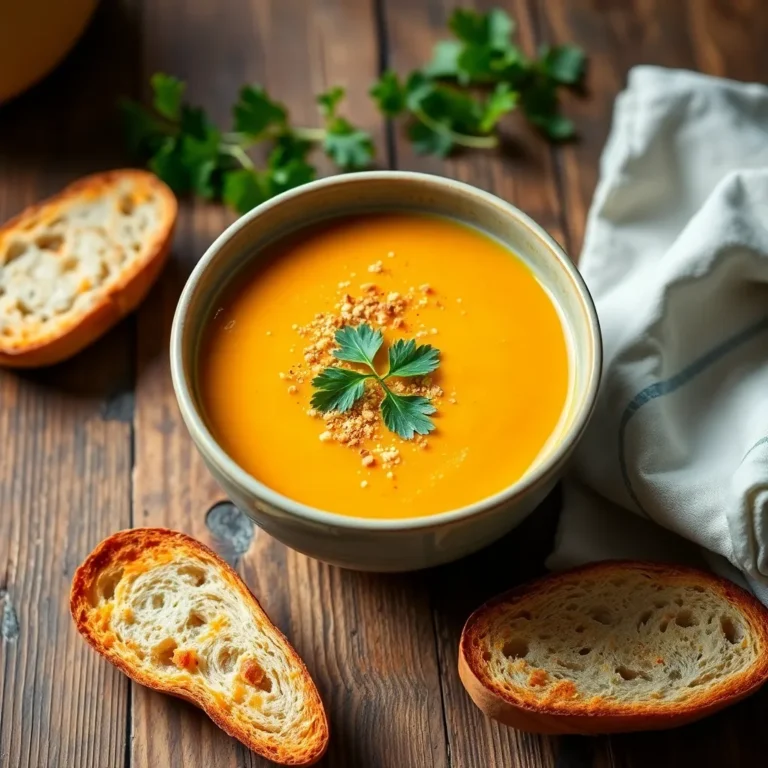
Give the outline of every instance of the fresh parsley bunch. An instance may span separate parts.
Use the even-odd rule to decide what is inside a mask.
[[[408,135],[418,152],[445,156],[457,147],[492,148],[498,144],[496,129],[500,119],[520,105],[530,121],[552,140],[571,139],[575,131],[573,123],[560,114],[557,91],[559,86],[577,86],[583,77],[586,59],[581,48],[569,45],[541,48],[538,58],[528,58],[512,40],[516,24],[504,10],[496,9],[484,14],[472,10],[456,9],[448,23],[456,39],[439,42],[434,49],[432,59],[424,69],[413,72],[402,81],[393,71],[385,71],[370,92],[382,112],[391,118],[405,115],[409,118]]]
[[[233,132],[222,133],[209,119],[202,109],[188,105],[183,101],[185,83],[171,76],[159,72],[151,78],[153,93],[152,110],[128,100],[121,105],[127,141],[135,154],[148,158],[148,166],[178,194],[193,192],[206,199],[220,199],[241,213],[282,192],[310,181],[316,177],[316,170],[309,160],[310,153],[318,144],[341,170],[357,170],[367,167],[373,159],[374,149],[370,134],[356,128],[337,112],[345,91],[338,87],[316,97],[325,124],[324,128],[295,128],[290,126],[286,109],[258,86],[243,86],[233,107]],[[265,168],[257,169],[248,152],[253,146],[266,144],[269,149]]]
[[[405,378],[425,376],[439,367],[439,351],[430,345],[417,345],[414,340],[398,340],[388,349],[389,371],[381,377],[375,369],[373,361],[383,342],[382,332],[366,324],[355,326],[345,326],[336,332],[335,337],[338,347],[332,355],[342,361],[361,364],[367,368],[364,372],[338,367],[328,367],[311,381],[316,390],[311,401],[311,406],[321,412],[337,411],[343,413],[351,409],[364,394],[366,381],[373,378],[384,391],[384,397],[381,403],[381,415],[386,427],[406,440],[412,439],[415,434],[425,435],[435,429],[434,424],[428,417],[437,410],[427,397],[415,395],[402,395],[394,392],[385,384],[392,376]]]
[[[309,157],[318,145],[342,171],[365,169],[373,162],[374,148],[370,134],[352,125],[338,110],[345,90],[337,86],[316,98],[325,125],[321,128],[292,127],[285,107],[256,85],[242,87],[233,109],[233,131],[223,134],[201,109],[184,103],[185,83],[160,72],[152,77],[152,110],[129,100],[122,104],[127,140],[133,152],[147,160],[149,167],[179,194],[192,192],[206,199],[220,199],[241,213],[282,192],[315,179],[316,170]],[[438,42],[428,65],[402,78],[388,69],[369,91],[382,114],[390,118],[407,117],[407,135],[418,153],[445,156],[456,148],[489,149],[498,146],[497,126],[502,117],[520,106],[530,121],[552,141],[572,138],[575,125],[559,111],[558,88],[579,85],[585,70],[585,54],[572,44],[542,48],[536,58],[527,57],[513,41],[515,23],[505,11],[498,9],[485,13],[457,8],[448,22],[455,39]],[[258,169],[248,151],[257,145],[269,147],[265,165]]]

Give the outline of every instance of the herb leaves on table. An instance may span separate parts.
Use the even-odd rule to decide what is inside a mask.
[[[538,58],[528,58],[512,40],[516,25],[505,11],[498,9],[482,14],[472,10],[456,9],[449,20],[449,27],[457,39],[439,42],[434,49],[432,59],[423,70],[414,71],[402,81],[392,70],[385,71],[370,92],[382,112],[389,117],[405,116],[409,119],[408,134],[417,151],[445,156],[457,147],[482,149],[495,147],[498,143],[497,127],[501,118],[521,105],[527,117],[551,140],[571,139],[575,132],[573,124],[559,113],[557,87],[578,85],[584,75],[586,58],[581,48],[569,45],[541,48]]]
[[[129,100],[121,104],[127,146],[178,194],[192,193],[205,199],[221,200],[241,214],[280,193],[315,179],[317,171],[310,157],[318,148],[342,171],[362,170],[374,162],[375,150],[371,135],[355,125],[339,111],[345,92],[337,86],[316,97],[323,126],[319,128],[293,127],[287,109],[258,85],[245,85],[232,109],[232,132],[221,132],[202,109],[185,103],[185,82],[159,72],[151,78],[153,96],[151,109]],[[503,117],[518,108],[550,141],[572,139],[576,128],[559,110],[558,89],[577,86],[582,82],[586,63],[585,52],[573,45],[543,46],[535,57],[528,57],[514,41],[515,21],[500,8],[482,14],[470,9],[456,9],[447,23],[455,38],[436,43],[429,63],[403,77],[388,69],[371,87],[369,94],[384,117],[404,120],[406,135],[417,153],[445,156],[457,149],[491,149],[499,145],[498,126]],[[257,168],[250,151],[255,147],[267,147],[266,162]]]
[[[356,170],[369,165],[373,157],[373,145],[370,135],[356,128],[337,111],[345,92],[338,87],[318,97],[318,104],[325,121],[325,128],[292,128],[285,106],[275,101],[260,86],[243,86],[232,109],[233,131],[223,134],[213,125],[203,111],[183,102],[185,84],[173,77],[158,73],[152,77],[153,101],[151,110],[132,102],[123,102],[122,107],[127,141],[134,152],[148,159],[148,166],[178,194],[194,193],[206,199],[220,199],[242,214],[269,198],[314,179],[317,171],[307,157],[318,143],[341,170]],[[256,145],[268,146],[266,166],[258,169],[248,151]]]
[[[341,361],[360,364],[369,369],[364,372],[338,367],[327,367],[311,381],[315,389],[311,402],[312,407],[321,412],[337,411],[343,413],[351,409],[365,394],[365,380],[375,380],[385,393],[380,407],[382,418],[387,428],[406,440],[412,439],[415,434],[425,435],[435,429],[434,424],[428,417],[437,411],[428,398],[420,395],[405,395],[393,392],[385,382],[392,377],[408,378],[425,376],[439,367],[439,351],[430,345],[417,345],[414,340],[398,340],[388,349],[389,371],[383,376],[379,376],[374,366],[374,358],[383,343],[383,333],[364,323],[358,326],[346,326],[336,331],[335,338],[338,347],[332,355]]]

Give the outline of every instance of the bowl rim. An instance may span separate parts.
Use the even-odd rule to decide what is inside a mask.
[[[399,170],[395,171],[366,171],[327,177],[285,192],[259,205],[228,226],[211,244],[190,274],[179,299],[172,323],[170,349],[172,383],[183,419],[198,449],[222,473],[248,494],[292,516],[311,523],[345,529],[392,532],[431,528],[483,514],[517,497],[522,497],[546,482],[567,458],[583,433],[594,408],[602,369],[602,341],[598,317],[591,295],[582,277],[561,246],[534,220],[515,206],[493,194],[461,181],[432,174]],[[189,305],[208,267],[225,245],[256,218],[287,201],[319,189],[344,184],[384,180],[425,183],[453,189],[485,205],[494,207],[531,231],[544,243],[570,279],[586,316],[592,363],[587,379],[581,388],[584,394],[569,428],[555,449],[529,473],[497,493],[462,507],[419,517],[395,518],[367,518],[326,511],[297,501],[274,490],[245,471],[221,447],[208,428],[199,412],[184,370],[183,343]]]

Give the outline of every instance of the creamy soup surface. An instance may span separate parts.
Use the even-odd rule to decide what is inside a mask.
[[[470,227],[440,217],[405,213],[387,213],[345,218],[305,230],[273,247],[259,268],[237,278],[212,312],[199,358],[199,386],[208,426],[225,451],[247,472],[277,492],[318,509],[368,518],[412,518],[455,509],[495,494],[521,478],[543,448],[561,416],[567,398],[569,362],[563,326],[551,299],[527,265],[497,241]],[[369,393],[348,414],[324,414],[311,407],[312,378],[329,363],[335,366],[333,332],[342,325],[359,326],[362,320],[384,335],[375,363],[380,376],[387,372],[387,349],[396,339],[412,339],[439,349],[440,367],[425,379],[389,380],[403,392],[427,395],[435,408],[433,432],[407,441],[385,428],[378,407],[376,381],[367,382]]]

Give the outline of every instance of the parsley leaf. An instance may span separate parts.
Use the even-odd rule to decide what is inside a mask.
[[[153,106],[158,113],[169,120],[179,120],[182,100],[186,87],[185,83],[172,76],[162,73],[155,73],[150,80],[153,91]]]
[[[553,47],[545,46],[540,50],[541,65],[542,71],[548,75],[556,82],[566,85],[575,85],[581,80],[584,74],[586,63],[586,56],[583,50],[577,46],[571,45],[562,45]]]
[[[447,23],[458,39],[465,43],[490,46],[496,48],[502,48],[509,43],[511,34],[515,31],[515,23],[507,13],[500,9],[494,9],[485,14],[469,9],[456,9]]]
[[[317,97],[318,104],[326,122],[326,130],[323,146],[327,155],[343,170],[358,170],[369,166],[374,156],[374,147],[370,134],[353,126],[347,119],[337,114],[338,107],[345,94],[345,90],[340,87],[335,87]]]
[[[314,180],[316,173],[315,167],[300,159],[293,159],[287,163],[272,167],[269,176],[269,184],[267,197],[271,197]]]
[[[410,125],[408,134],[417,152],[447,155],[455,145],[477,148],[491,148],[498,144],[497,136],[483,134],[481,130],[486,113],[486,109],[482,103],[466,93],[450,86],[428,81],[418,84],[418,80],[413,80],[408,98],[408,106],[419,123]]]
[[[380,330],[376,331],[365,323],[356,327],[350,326],[345,326],[337,331],[334,338],[339,347],[332,355],[339,360],[364,364],[374,370],[373,359],[383,343],[383,336]]]
[[[256,137],[261,135],[267,129],[273,127],[285,127],[287,120],[287,112],[282,105],[272,100],[260,85],[244,86],[240,92],[238,102],[233,106],[234,127],[235,131]]]
[[[326,117],[336,117],[338,104],[343,100],[346,92],[343,87],[338,86],[330,89],[328,91],[317,96],[316,100],[320,108],[322,114]]]
[[[516,108],[518,100],[518,94],[506,83],[499,83],[489,96],[485,104],[483,116],[479,124],[479,128],[482,133],[489,133],[494,129],[501,117]]]
[[[268,197],[258,173],[251,169],[239,169],[229,171],[224,174],[222,194],[223,201],[239,213],[245,213],[265,201]]]
[[[278,137],[275,141],[274,146],[269,156],[268,163],[271,168],[275,169],[297,160],[307,163],[307,158],[312,148],[312,142],[300,138],[290,132],[286,132]]]
[[[369,91],[369,95],[373,98],[382,114],[387,117],[395,117],[404,111],[406,107],[406,89],[401,83],[396,73],[391,70],[385,70]]]
[[[374,148],[370,133],[354,128],[345,118],[336,118],[328,128],[324,143],[325,152],[339,167],[345,170],[357,170],[365,168],[370,164],[374,156]]]
[[[185,106],[182,110],[181,128],[183,134],[178,138],[180,158],[187,170],[188,178],[188,186],[205,199],[212,199],[218,191],[212,180],[219,163],[221,136],[220,132],[208,122],[201,110],[192,110]]]
[[[550,139],[554,141],[565,141],[574,137],[576,131],[574,123],[568,118],[559,114],[550,114],[546,115],[536,115],[530,116],[531,121]]]
[[[435,78],[448,78],[457,77],[459,73],[459,58],[465,47],[460,41],[452,40],[440,41],[434,45],[431,60],[424,69],[424,72],[427,76]]]
[[[529,120],[549,138],[556,141],[571,139],[575,132],[575,128],[571,120],[561,115],[558,108],[556,88],[554,82],[546,78],[541,78],[531,87],[521,94],[521,104]]]
[[[466,46],[459,55],[457,63],[457,77],[460,83],[466,85],[474,83],[487,84],[499,81],[508,82],[516,88],[524,87],[528,70],[530,66],[522,52],[517,46],[510,45],[500,50],[496,50],[487,46]]]
[[[421,122],[414,122],[408,127],[407,134],[409,139],[412,143],[414,151],[418,154],[423,155],[433,154],[442,157],[447,157],[455,146],[449,130],[441,129],[436,130]]]
[[[389,357],[389,370],[385,378],[393,376],[404,377],[423,376],[435,370],[439,365],[439,350],[428,344],[417,346],[415,340],[404,340],[400,339],[390,346],[388,351]]]
[[[437,411],[427,397],[412,395],[399,395],[387,390],[381,405],[382,417],[387,428],[406,440],[412,439],[415,433],[423,435],[433,431],[436,425],[427,417]]]
[[[183,194],[189,190],[189,175],[181,154],[180,145],[177,139],[171,136],[164,139],[159,148],[150,159],[148,164],[150,169],[158,176],[165,181],[172,190],[178,194]]]
[[[344,368],[333,367],[324,369],[318,376],[313,378],[311,383],[316,389],[311,400],[311,406],[322,412],[332,411],[347,412],[364,393],[365,387],[365,380],[373,376]]]
[[[468,134],[476,131],[482,118],[483,110],[482,105],[476,100],[467,94],[449,86],[430,83],[423,86],[410,97],[416,113],[428,115],[432,120],[455,132]]]

